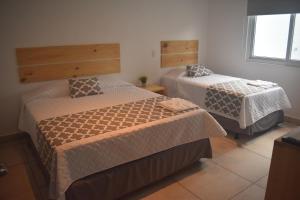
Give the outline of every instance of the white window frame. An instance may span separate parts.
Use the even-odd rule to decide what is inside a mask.
[[[295,24],[296,14],[291,14],[290,19],[289,31],[288,42],[287,47],[286,58],[283,59],[279,58],[272,58],[268,57],[254,56],[254,51],[256,22],[256,16],[249,16],[248,19],[248,34],[246,47],[247,47],[246,51],[247,61],[252,62],[257,62],[271,64],[285,65],[296,66],[300,67],[300,61],[291,59],[292,46],[293,42],[294,30]]]

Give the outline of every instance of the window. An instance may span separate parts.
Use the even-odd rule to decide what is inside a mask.
[[[292,48],[291,55],[291,59],[294,60],[298,60],[299,62],[300,58],[300,14],[298,14],[296,15],[295,24],[294,32],[293,36],[294,35]]]
[[[276,62],[280,63],[300,65],[300,14],[279,14],[275,15],[265,15],[249,16],[249,24],[248,57],[251,60],[256,60],[268,62]]]

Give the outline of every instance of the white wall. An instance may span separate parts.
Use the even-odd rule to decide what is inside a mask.
[[[207,62],[213,70],[219,73],[253,79],[261,79],[276,82],[280,84],[284,88],[288,95],[292,104],[293,109],[287,111],[287,115],[300,119],[300,67],[295,67],[279,65],[264,64],[246,61],[245,50],[245,45],[247,30],[247,18],[246,14],[247,4],[247,0],[209,0],[208,21],[208,25],[207,58]]]
[[[121,77],[126,80],[134,81],[141,75],[147,75],[151,82],[156,81],[161,73],[160,64],[160,41],[176,39],[200,39],[200,60],[205,63],[206,51],[207,12],[208,6],[207,0],[88,0],[53,0],[49,1],[31,0],[5,0],[0,2],[0,81],[0,134],[9,134],[17,131],[17,122],[21,93],[37,85],[35,84],[20,84],[18,80],[15,52],[16,47],[32,47],[39,46],[117,42],[121,43]],[[154,50],[154,57],[151,56]]]

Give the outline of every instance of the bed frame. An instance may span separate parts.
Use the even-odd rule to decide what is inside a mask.
[[[69,187],[65,193],[66,200],[80,200],[84,199],[95,200],[107,200],[118,199],[122,197],[128,196],[132,193],[142,188],[165,178],[199,162],[201,158],[212,158],[212,150],[210,140],[208,138],[177,146],[172,148],[146,157],[123,164],[85,177],[76,181]],[[28,138],[29,145],[43,173],[46,182],[49,182],[49,174],[42,162],[29,134],[25,134],[27,140]]]
[[[171,41],[161,41],[161,68],[183,66],[189,64],[198,64],[198,49],[199,44],[198,40],[173,40]]]
[[[25,83],[45,81],[51,80],[64,79],[68,78],[101,74],[120,73],[120,44],[115,43],[113,44],[98,44],[80,45],[58,46],[23,48],[17,48],[16,51],[17,62],[19,66],[19,74],[20,82]]]
[[[239,139],[240,134],[255,135],[253,134],[261,133],[265,132],[278,125],[279,124],[284,122],[284,112],[281,110],[272,113],[264,117],[253,124],[244,129],[241,129],[238,122],[234,120],[226,118],[222,116],[212,113],[210,113],[220,124],[226,130],[230,132],[235,134],[235,139]]]
[[[103,200],[118,199],[135,191],[143,187],[162,179],[175,173],[182,169],[186,168],[194,163],[199,162],[200,158],[212,158],[212,152],[209,138],[182,145],[145,157],[101,172],[88,176],[73,183],[66,192],[66,200],[79,200],[83,199],[96,200]]]
[[[212,158],[212,152],[209,138],[175,147],[152,155],[99,172],[76,181],[65,191],[65,196],[67,200],[92,199],[114,199],[119,198],[129,193],[172,174],[196,162],[201,158]],[[19,75],[21,83],[27,83],[69,78],[72,77],[114,73],[120,73],[120,44],[93,44],[91,45],[56,46],[48,47],[20,48],[16,49],[17,62],[19,66]],[[188,44],[194,50],[194,42]],[[194,52],[191,60],[195,60]],[[47,178],[47,173],[43,165],[45,174]],[[34,147],[34,151],[38,154]]]

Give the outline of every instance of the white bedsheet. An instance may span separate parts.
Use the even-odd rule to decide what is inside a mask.
[[[57,168],[56,177],[51,177],[49,190],[51,198],[64,199],[64,193],[73,182],[88,175],[128,162],[183,144],[212,136],[217,136],[226,135],[226,133],[220,125],[206,111],[201,109],[174,116],[169,118],[115,131],[65,144],[56,148],[57,156]],[[54,97],[56,98],[44,97],[32,98],[27,96],[24,101],[20,116],[19,128],[24,131],[29,132],[35,145],[38,132],[35,125],[41,120],[57,116],[110,106],[148,98],[158,96],[157,94],[141,89],[129,84],[125,84],[114,87],[104,88],[104,94],[101,95],[72,99],[66,96]]]
[[[167,95],[171,97],[178,97],[183,98],[189,100],[198,105],[202,108],[206,110],[205,102],[206,88],[213,84],[230,81],[237,80],[241,80],[239,78],[217,74],[212,74],[212,75],[194,78],[186,77],[184,69],[175,69],[165,75],[161,79],[161,84],[167,88]],[[275,111],[291,108],[290,102],[285,92],[282,88],[278,86],[256,93],[248,95],[243,99],[239,121],[240,128],[244,129],[249,126],[253,124],[260,119]],[[226,117],[223,113],[214,113]]]

